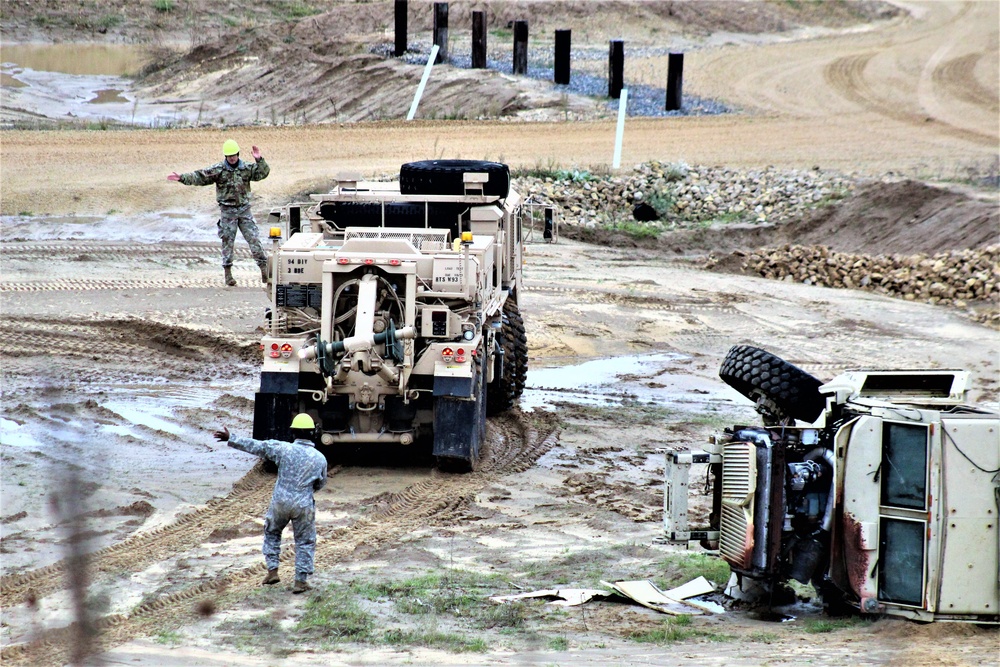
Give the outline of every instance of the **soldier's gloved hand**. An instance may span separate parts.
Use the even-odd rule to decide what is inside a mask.
[[[227,427],[223,427],[222,429],[214,432],[213,435],[218,441],[223,442],[228,442],[230,435]]]
[[[255,160],[259,160],[260,159],[262,155],[260,149],[255,145],[253,146],[252,147],[252,155]]]

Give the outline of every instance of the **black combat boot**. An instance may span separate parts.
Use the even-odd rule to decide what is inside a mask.
[[[224,266],[224,276],[226,285],[231,287],[237,284],[235,279],[232,274],[231,266]]]

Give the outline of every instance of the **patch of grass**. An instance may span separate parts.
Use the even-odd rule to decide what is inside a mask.
[[[778,639],[778,635],[767,632],[752,632],[744,637],[745,640],[758,643],[770,644]]]
[[[223,642],[235,646],[241,650],[254,652],[262,649],[273,655],[286,654],[291,650],[285,643],[289,638],[286,633],[272,613],[264,613],[247,619],[226,621],[219,624],[218,630],[227,634],[223,638]]]
[[[498,605],[491,603],[477,615],[477,625],[484,629],[519,629],[524,627],[526,619],[526,604],[522,602],[512,602]]]
[[[692,626],[692,620],[690,616],[675,616],[667,619],[660,626],[651,630],[635,631],[626,634],[627,638],[640,643],[648,643],[661,645],[684,641],[691,639],[699,639],[716,642],[734,641],[737,637],[698,628]]]
[[[625,219],[611,224],[610,228],[616,231],[622,232],[629,236],[638,239],[651,238],[656,239],[663,230],[656,226],[631,220]]]
[[[645,198],[645,202],[654,208],[657,213],[662,219],[674,210],[676,204],[674,196],[666,192],[660,191],[651,193]]]
[[[154,0],[153,4],[153,8],[157,11],[166,13],[175,10],[175,4],[174,0]]]
[[[755,218],[752,217],[753,211],[749,210],[745,210],[740,212],[724,212],[717,215],[710,220],[706,221],[708,226],[715,225],[722,225],[737,224],[748,221]]]
[[[653,551],[645,545],[619,544],[605,548],[580,550],[557,558],[548,558],[526,564],[523,585],[530,588],[543,588],[555,585],[567,585],[598,588],[601,580],[622,579],[644,576],[622,564],[627,561],[644,562],[652,561]]]
[[[380,639],[380,643],[396,646],[417,646],[444,649],[455,653],[472,652],[484,653],[490,649],[487,642],[480,638],[470,638],[454,633],[445,633],[434,631],[421,631],[394,629],[385,632]]]
[[[20,211],[19,213],[18,211],[18,216],[26,217],[31,215],[32,217],[33,213],[29,211]]]
[[[372,641],[375,627],[375,617],[362,609],[350,590],[334,585],[325,588],[322,595],[313,595],[305,605],[303,614],[295,626],[296,631],[309,635],[315,635],[334,642],[343,641]]]
[[[820,633],[828,633],[863,626],[871,622],[859,617],[843,617],[845,618],[829,619],[824,618],[818,619],[804,619],[803,628],[807,633],[819,634]]]
[[[562,636],[558,637],[549,638],[548,645],[548,649],[556,651],[567,651],[569,648],[569,640],[565,637]]]
[[[154,639],[157,643],[167,645],[175,645],[180,644],[183,638],[177,631],[162,631],[156,635]]]
[[[657,585],[664,590],[680,585],[698,577],[702,576],[717,586],[723,586],[729,579],[731,570],[727,562],[721,558],[697,553],[671,553],[656,566],[659,571],[667,573],[656,581]]]
[[[287,19],[298,19],[317,14],[322,11],[319,9],[299,0],[284,0],[273,3],[272,11],[277,17]]]
[[[486,598],[500,588],[507,588],[502,579],[494,575],[485,575],[463,570],[450,570],[404,580],[373,582],[369,581],[351,582],[351,591],[365,599],[373,601],[390,600],[400,612],[412,615],[445,614],[472,619],[482,627],[515,627],[523,621],[523,607],[500,611]]]
[[[123,22],[123,18],[119,15],[109,14],[110,15],[105,15],[99,19],[96,24],[98,28],[106,30],[113,28],[119,25]]]

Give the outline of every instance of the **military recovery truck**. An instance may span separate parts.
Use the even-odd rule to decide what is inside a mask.
[[[734,575],[727,592],[739,598],[771,598],[792,579],[813,585],[828,608],[852,608],[864,614],[894,615],[921,621],[949,620],[996,624],[1000,618],[1000,413],[966,405],[970,374],[959,370],[846,372],[826,384],[762,349],[739,344],[730,351],[720,369],[720,378],[755,402],[764,424],[729,427],[701,451],[671,449],[666,452],[665,527],[667,541],[682,544],[695,540],[727,561]],[[707,463],[712,500],[707,527],[691,528],[688,521],[688,482],[692,463]]]
[[[487,415],[509,410],[523,391],[527,367],[526,339],[518,301],[522,279],[521,196],[510,187],[509,167],[500,163],[462,160],[436,160],[403,164],[396,182],[366,182],[350,176],[340,179],[329,193],[311,195],[309,204],[291,204],[271,212],[270,309],[261,346],[263,361],[259,392],[255,395],[254,438],[288,438],[292,416],[307,411],[317,423],[319,449],[330,454],[345,446],[378,447],[389,444],[408,445],[429,436],[440,467],[470,471],[478,463]]]

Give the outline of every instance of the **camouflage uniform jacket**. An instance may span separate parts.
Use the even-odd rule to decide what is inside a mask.
[[[185,185],[205,186],[214,183],[216,187],[216,199],[219,204],[232,207],[242,207],[250,204],[251,181],[259,181],[269,176],[270,167],[262,157],[254,163],[249,163],[240,159],[236,165],[231,165],[225,160],[208,168],[186,173],[180,175],[180,182]]]
[[[293,508],[313,507],[313,493],[323,488],[327,480],[327,462],[325,456],[316,450],[312,442],[305,439],[297,439],[292,443],[275,440],[257,440],[245,437],[234,436],[229,439],[229,446],[274,461],[278,467],[278,474],[272,497],[271,506],[281,514]]]

